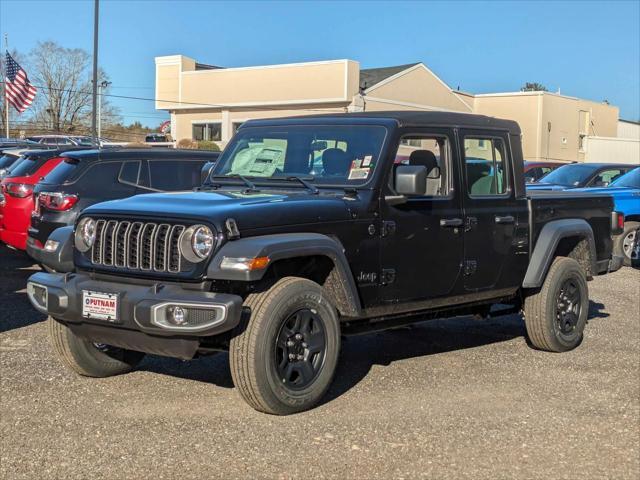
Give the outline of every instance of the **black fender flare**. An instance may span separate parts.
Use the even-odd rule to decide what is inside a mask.
[[[553,260],[555,252],[559,243],[563,238],[572,237],[579,237],[587,240],[590,252],[591,264],[591,271],[596,273],[596,250],[593,230],[587,221],[583,219],[561,219],[548,222],[542,229],[536,243],[530,258],[529,265],[524,278],[522,286],[525,288],[536,288],[541,286],[544,281],[547,272]]]
[[[75,268],[73,258],[74,226],[66,226],[58,228],[51,232],[47,240],[58,242],[54,251],[48,251],[43,248],[32,249],[28,241],[27,249],[27,253],[31,255],[34,259],[60,273],[72,272]]]
[[[338,292],[342,297],[339,308],[341,314],[350,317],[360,317],[362,312],[361,302],[354,278],[344,252],[344,248],[338,240],[322,234],[314,233],[284,233],[249,237],[227,242],[214,256],[207,269],[207,279],[232,281],[253,282],[261,280],[268,269],[248,271],[225,270],[221,268],[221,263],[224,257],[231,258],[249,258],[268,257],[271,264],[279,260],[291,258],[322,255],[327,257],[333,262],[335,274],[339,277],[339,285],[332,286],[343,291]]]

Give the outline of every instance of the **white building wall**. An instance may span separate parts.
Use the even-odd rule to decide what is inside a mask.
[[[618,138],[623,138],[640,140],[640,124],[631,122],[623,121],[618,121],[617,134]]]
[[[625,163],[635,165],[640,165],[640,139],[604,137],[597,137],[591,136],[586,138],[586,145],[585,162]]]

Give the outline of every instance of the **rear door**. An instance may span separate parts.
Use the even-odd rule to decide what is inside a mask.
[[[507,261],[512,254],[515,232],[518,225],[527,225],[527,210],[526,199],[516,200],[513,182],[511,151],[507,132],[491,132],[469,129],[460,131],[459,141],[462,150],[464,181],[464,286],[466,291],[475,291],[508,287],[510,282]]]

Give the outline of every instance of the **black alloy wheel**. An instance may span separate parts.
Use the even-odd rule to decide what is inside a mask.
[[[558,292],[556,302],[556,324],[561,335],[571,335],[575,330],[579,322],[581,305],[581,296],[579,287],[575,278],[568,278],[562,284]]]
[[[292,390],[304,389],[314,381],[323,367],[326,354],[326,336],[323,321],[316,310],[305,308],[294,312],[283,322],[276,340],[275,357],[275,364],[278,377],[282,380],[284,386]]]

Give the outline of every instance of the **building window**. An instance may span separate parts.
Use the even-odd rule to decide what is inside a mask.
[[[192,126],[192,139],[196,141],[204,140],[205,141],[221,141],[221,123],[194,123]]]

